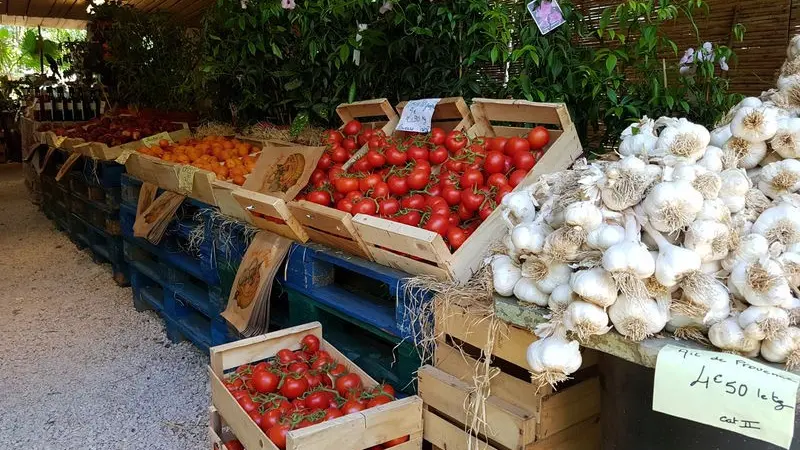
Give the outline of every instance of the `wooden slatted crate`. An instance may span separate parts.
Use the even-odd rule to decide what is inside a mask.
[[[379,384],[323,338],[322,327],[317,321],[267,334],[211,348],[209,373],[212,393],[212,403],[232,431],[247,449],[262,449],[277,450],[277,448],[241,407],[223,384],[222,379],[226,372],[243,364],[260,361],[273,357],[281,348],[288,348],[294,351],[300,349],[300,339],[307,334],[313,334],[321,340],[320,349],[328,351],[333,358],[347,367],[348,371],[359,375],[365,387],[372,387]],[[398,450],[420,450],[422,443],[422,400],[416,395],[305,428],[290,431],[287,436],[287,450],[325,450],[335,446],[337,450],[363,450],[401,436],[410,435],[409,441],[391,448]]]
[[[305,232],[311,240],[367,259],[371,259],[365,245],[361,240],[352,224],[352,215],[334,208],[326,207],[303,200],[288,202],[288,208],[302,226]],[[364,128],[380,129],[388,135],[392,134],[400,118],[386,98],[368,100],[339,105],[337,109],[337,113],[344,124],[352,120],[363,119],[369,120],[361,123]]]
[[[482,264],[490,245],[502,235],[506,226],[501,216],[501,211],[494,211],[455,252],[451,252],[440,235],[434,232],[380,218],[358,214],[353,220],[353,224],[361,237],[374,261],[416,275],[429,275],[462,283],[466,282]],[[543,156],[515,190],[521,189],[535,182],[540,175],[566,169],[582,154],[582,148],[574,125],[564,104],[539,103],[517,100],[474,99],[471,109],[475,123],[468,131],[469,137],[484,136],[520,136],[532,129],[531,125],[544,124],[552,128],[548,130],[551,138]],[[515,123],[515,126],[497,125],[499,123]]]
[[[491,395],[485,401],[486,428],[478,430],[479,439],[491,449],[502,450],[534,449],[593,450],[600,448],[599,430],[600,386],[596,370],[597,357],[595,352],[585,349],[583,367],[575,375],[573,380],[554,390],[548,387],[539,390],[531,383],[525,359],[527,346],[537,339],[531,332],[511,326],[503,327],[492,351],[493,374],[490,384]],[[469,417],[464,407],[474,394],[474,378],[481,373],[478,361],[490,335],[490,322],[468,306],[453,305],[436,311],[437,343],[432,366],[426,366],[419,370],[419,393],[425,403],[424,416],[425,427],[424,438],[437,448],[448,449],[466,449],[469,436],[466,430]]]

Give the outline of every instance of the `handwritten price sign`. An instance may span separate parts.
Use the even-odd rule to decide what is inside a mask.
[[[401,131],[425,133],[430,132],[432,117],[436,106],[440,100],[439,98],[430,99],[414,100],[408,101],[403,110],[396,129]]]
[[[151,136],[146,137],[141,140],[145,146],[150,147],[157,146],[160,140],[167,140],[170,144],[174,143],[171,137],[168,132],[162,132]]]
[[[714,352],[680,348],[668,345],[659,352],[654,383],[653,410],[724,429],[778,445],[786,449],[790,447],[793,435],[796,399],[796,394],[800,377],[738,356]]]

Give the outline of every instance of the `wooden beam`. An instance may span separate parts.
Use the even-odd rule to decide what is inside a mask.
[[[3,0],[7,2],[7,6],[6,8],[7,14],[15,16],[25,16],[27,9],[27,2],[24,0]]]

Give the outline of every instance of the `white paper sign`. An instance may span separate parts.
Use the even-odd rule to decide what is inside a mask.
[[[543,35],[548,33],[566,22],[564,18],[563,13],[557,0],[534,0],[527,4],[527,8],[534,20],[539,30]]]
[[[403,110],[398,124],[395,129],[401,131],[425,133],[430,132],[431,128],[432,115],[436,106],[440,100],[439,98],[433,98],[431,99],[425,99],[408,101]]]
[[[653,400],[653,410],[734,432],[777,445],[789,449],[793,435],[797,388],[800,377],[788,372],[770,367],[739,356],[716,352],[688,349],[667,345],[659,353],[656,366]]]

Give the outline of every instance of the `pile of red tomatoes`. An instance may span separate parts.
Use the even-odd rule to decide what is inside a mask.
[[[365,387],[360,375],[348,371],[347,367],[333,359],[327,351],[320,349],[320,341],[314,334],[302,337],[300,350],[281,349],[272,360],[242,365],[225,377],[224,384],[240,405],[278,448],[285,449],[287,433],[291,430],[303,428],[390,402],[395,399],[395,389],[386,383],[370,388]],[[392,447],[408,441],[410,437],[406,435],[373,447],[369,450],[378,450]],[[231,441],[225,444],[230,449],[240,448],[238,441]]]
[[[505,195],[521,182],[541,157],[550,139],[547,129],[538,125],[524,137],[481,137],[470,139],[461,131],[446,132],[434,127],[430,133],[394,137],[386,136],[383,131],[365,127],[354,119],[339,130],[327,130],[323,138],[327,148],[319,161],[306,189],[298,198],[351,213],[371,215],[436,232],[444,238],[452,250],[458,249],[475,229],[492,213]],[[363,145],[369,149],[346,170],[342,167]]]

